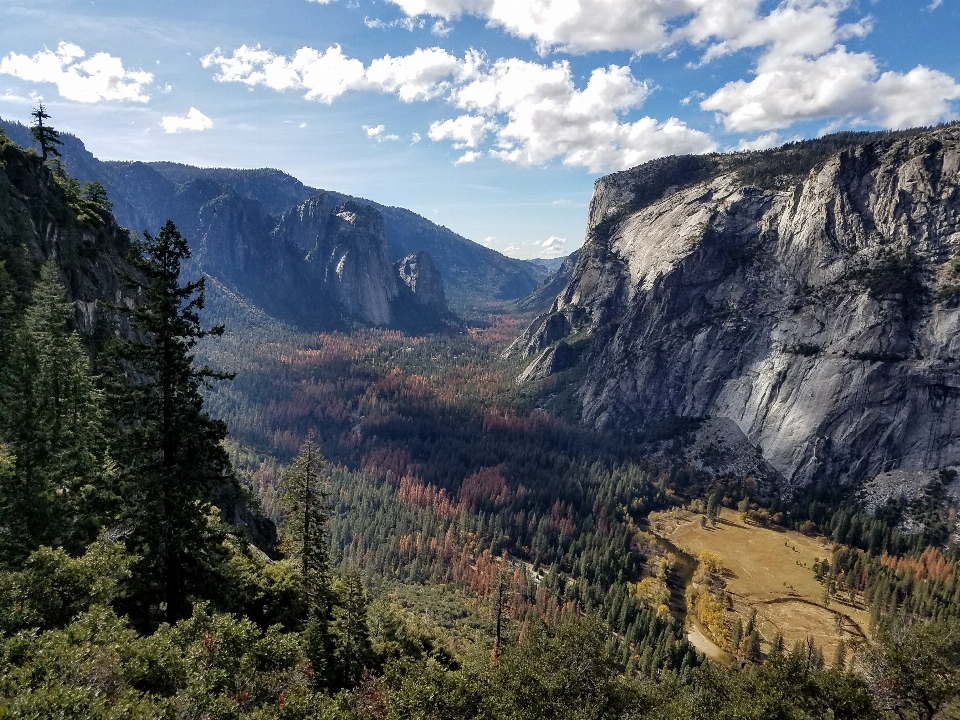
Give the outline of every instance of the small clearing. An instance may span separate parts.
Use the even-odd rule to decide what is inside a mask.
[[[830,544],[823,538],[813,538],[796,532],[769,529],[740,521],[737,513],[723,508],[716,527],[700,527],[700,515],[690,512],[682,512],[668,516],[658,515],[655,531],[692,556],[706,550],[720,554],[727,571],[727,590],[733,599],[734,611],[729,618],[732,625],[739,614],[745,621],[753,608],[757,610],[758,626],[766,642],[770,642],[778,631],[783,635],[787,647],[812,636],[829,662],[840,640],[848,642],[863,640],[869,624],[869,613],[863,608],[835,598],[825,604],[824,587],[817,581],[812,569],[815,559],[829,558],[832,553]]]

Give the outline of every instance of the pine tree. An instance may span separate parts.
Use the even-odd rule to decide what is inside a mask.
[[[31,132],[34,139],[41,147],[42,158],[45,162],[52,157],[60,158],[60,152],[58,146],[62,145],[59,132],[52,127],[43,123],[53,117],[48,114],[41,101],[37,108],[33,109],[31,116],[35,119],[35,123],[31,128]]]
[[[207,381],[233,377],[194,365],[193,349],[200,338],[223,335],[223,326],[203,329],[198,315],[204,306],[204,280],[180,284],[181,261],[190,257],[187,242],[169,220],[156,238],[145,232],[145,241],[135,243],[131,263],[139,274],[142,302],[128,314],[136,337],[116,343],[110,352],[108,385],[115,424],[113,450],[120,467],[117,493],[121,499],[120,513],[130,551],[141,558],[133,568],[129,613],[141,628],[161,620],[174,621],[190,613],[191,597],[211,597],[216,595],[216,570],[221,560],[222,534],[209,517],[214,491],[237,484],[227,454],[221,445],[227,427],[204,412],[200,389]]]
[[[332,604],[330,558],[326,528],[329,516],[326,487],[322,473],[324,460],[312,432],[301,446],[298,454],[284,475],[281,502],[283,521],[281,528],[282,546],[286,554],[296,560],[299,566],[307,648],[317,684],[323,686],[334,680],[332,663],[333,641],[330,630]]]
[[[333,614],[333,633],[336,640],[339,681],[343,687],[350,687],[357,683],[365,666],[369,663],[373,653],[370,641],[367,620],[369,601],[359,575],[355,572],[350,572],[341,579],[338,591],[339,600]]]
[[[3,555],[9,561],[42,544],[54,545],[65,544],[77,550],[96,535],[98,519],[90,506],[100,469],[101,433],[101,398],[90,375],[89,360],[77,333],[68,329],[75,310],[68,301],[53,259],[43,267],[21,327],[15,335],[4,385],[3,432],[16,459],[16,472],[0,490],[0,509],[6,529]]]

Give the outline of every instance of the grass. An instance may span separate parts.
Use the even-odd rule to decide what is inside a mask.
[[[756,608],[759,628],[766,642],[771,641],[777,632],[781,633],[788,647],[811,636],[830,661],[841,638],[849,643],[863,638],[869,626],[869,614],[864,607],[834,598],[826,605],[823,586],[817,581],[812,569],[815,559],[831,557],[831,547],[825,539],[809,537],[793,531],[779,531],[741,522],[737,513],[724,508],[716,527],[701,528],[699,514],[686,512],[667,519],[660,515],[655,530],[691,556],[705,550],[720,554],[727,572],[727,589],[733,599],[734,609],[728,615],[731,626],[739,615],[745,622],[751,611]]]

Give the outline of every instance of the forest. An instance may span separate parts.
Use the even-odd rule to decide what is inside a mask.
[[[933,503],[926,533],[906,535],[899,530],[899,507],[862,512],[850,488],[820,485],[788,497],[759,478],[710,475],[685,461],[677,451],[694,422],[675,421],[634,434],[593,431],[579,424],[571,397],[576,368],[532,387],[515,385],[516,368],[499,353],[519,332],[523,319],[492,306],[488,323],[461,333],[421,336],[359,328],[353,333],[309,334],[276,322],[209,277],[191,275],[188,240],[169,224],[126,236],[127,256],[116,282],[138,301],[107,303],[95,333],[79,332],[72,264],[88,262],[83,252],[34,253],[26,236],[0,225],[0,718],[75,718],[927,718],[960,716],[960,558]],[[711,663],[688,642],[682,612],[669,590],[674,570],[649,540],[649,514],[700,506],[708,523],[721,507],[736,508],[749,522],[827,536],[835,550],[812,570],[828,594],[868,605],[871,641],[827,661],[812,641],[788,646],[751,628],[719,626],[738,662]],[[39,179],[43,203],[66,239],[117,232],[103,188],[79,185],[55,159],[55,134],[39,157],[0,136],[0,176],[12,188],[24,172]],[[701,558],[704,582],[709,582],[709,558]]]

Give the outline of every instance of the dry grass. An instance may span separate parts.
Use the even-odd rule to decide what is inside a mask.
[[[782,633],[788,648],[811,635],[830,662],[841,637],[848,642],[862,638],[869,624],[869,614],[862,606],[856,607],[833,600],[827,608],[824,604],[823,587],[816,579],[812,569],[815,558],[829,558],[832,549],[823,538],[814,538],[790,531],[778,531],[740,522],[737,513],[724,509],[715,528],[700,526],[700,515],[685,512],[675,517],[656,516],[657,531],[691,556],[705,550],[719,553],[728,572],[728,588],[733,599],[735,612],[746,620],[753,608],[757,610],[760,631],[766,641],[772,640],[776,632]],[[735,616],[731,614],[729,620],[735,623]]]

